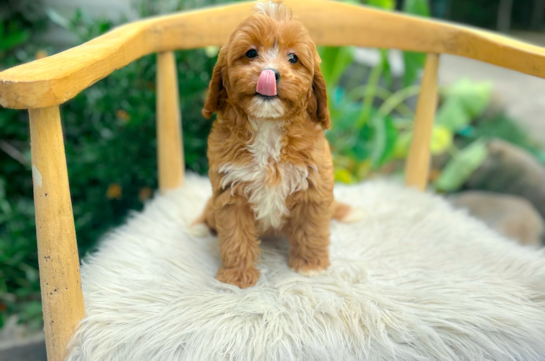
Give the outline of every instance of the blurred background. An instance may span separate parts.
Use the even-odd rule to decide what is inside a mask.
[[[430,174],[430,190],[446,196],[455,205],[466,209],[515,242],[539,248],[543,238],[545,207],[545,122],[541,119],[545,113],[545,80],[459,57],[442,55],[440,70],[440,98],[432,139],[433,164]],[[157,189],[155,119],[155,55],[150,55],[136,61],[97,83],[61,107],[72,198],[80,256],[90,253],[102,235],[121,223],[132,210],[139,210]],[[328,87],[333,126],[327,134],[334,156],[337,182],[352,183],[376,177],[402,179],[404,163],[412,135],[414,111],[425,57],[421,54],[394,50],[324,47],[319,49],[323,60],[322,70]],[[45,360],[44,351],[30,162],[28,112],[0,108],[0,360]],[[121,24],[143,17],[226,3],[218,0],[0,0],[0,70],[51,55],[94,38]],[[539,45],[545,44],[545,0],[367,0],[348,2],[456,22],[495,31]],[[207,173],[206,142],[211,123],[200,114],[218,48],[210,48],[177,52],[186,166],[189,170],[202,174]]]

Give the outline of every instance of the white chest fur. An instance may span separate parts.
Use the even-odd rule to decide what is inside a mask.
[[[282,225],[283,220],[289,213],[286,204],[286,198],[293,193],[308,188],[308,177],[309,173],[307,168],[287,163],[281,162],[280,157],[282,149],[282,141],[284,134],[281,124],[278,120],[250,120],[255,132],[254,136],[247,148],[252,155],[252,162],[246,165],[224,164],[219,171],[223,174],[222,185],[224,189],[237,183],[242,182],[246,183],[245,194],[253,208],[257,219],[263,229],[278,228]],[[274,174],[277,181],[271,184],[267,175]]]

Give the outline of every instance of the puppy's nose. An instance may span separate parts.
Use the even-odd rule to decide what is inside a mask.
[[[276,82],[278,82],[280,79],[280,74],[278,70],[271,68],[267,68],[263,70],[269,70],[273,71],[273,74],[274,72]]]

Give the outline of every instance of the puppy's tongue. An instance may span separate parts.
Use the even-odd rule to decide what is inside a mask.
[[[263,70],[258,79],[257,83],[256,92],[262,95],[267,96],[273,96],[277,95],[276,83],[275,74],[272,70]]]

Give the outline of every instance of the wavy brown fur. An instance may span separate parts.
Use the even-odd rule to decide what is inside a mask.
[[[289,265],[293,270],[310,276],[324,270],[330,265],[328,252],[330,232],[329,228],[331,216],[344,217],[349,213],[349,207],[335,203],[333,197],[333,167],[329,146],[324,134],[324,129],[329,129],[330,123],[325,83],[319,67],[320,61],[316,48],[303,25],[291,17],[291,11],[280,4],[271,2],[257,4],[256,13],[240,24],[220,52],[213,74],[203,112],[208,119],[215,111],[218,115],[208,140],[209,175],[214,193],[204,213],[197,221],[205,223],[219,235],[222,264],[216,279],[244,288],[255,284],[260,274],[255,265],[259,257],[259,237],[267,233],[287,235],[290,243]],[[269,112],[263,109],[271,104],[256,96],[256,84],[261,71],[272,64],[281,73],[281,79],[278,83],[278,99],[272,100],[276,110]],[[252,147],[258,136],[257,123],[280,132],[276,139],[265,138],[266,144],[262,150],[270,151],[278,141],[282,151],[266,159],[266,167],[259,168]],[[286,213],[279,226],[273,227],[259,217],[258,207],[266,207],[266,201],[285,207]],[[261,204],[251,203],[257,192],[271,192],[272,196]],[[254,60],[244,56],[249,49],[255,49],[259,55]],[[289,53],[295,53],[299,60],[294,65],[286,60]],[[292,186],[283,196],[275,196],[277,188]],[[259,178],[259,171],[266,172],[264,179]],[[255,180],[249,181],[255,168]]]

